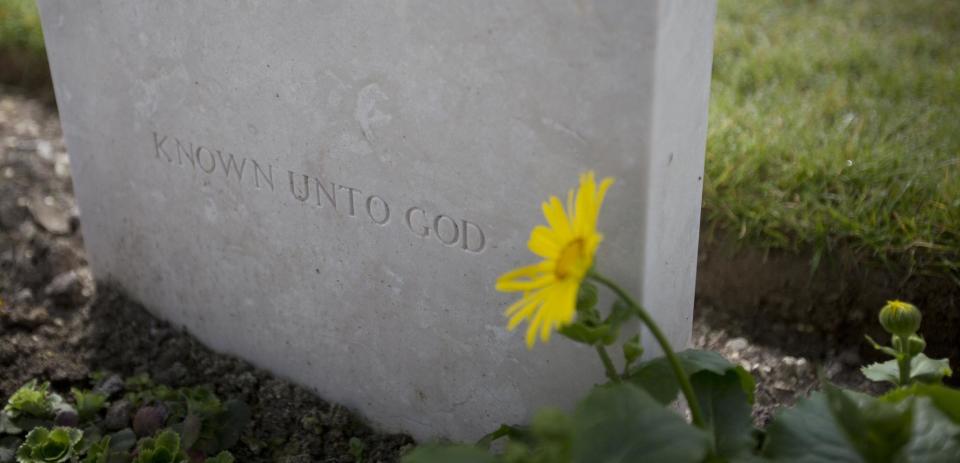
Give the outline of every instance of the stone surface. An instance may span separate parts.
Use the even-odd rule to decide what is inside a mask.
[[[578,173],[589,168],[618,178],[599,226],[605,235],[598,267],[639,294],[676,344],[685,345],[690,333],[710,68],[714,2],[699,0],[556,2],[547,9],[535,2],[300,2],[280,8],[262,0],[230,4],[104,0],[96,8],[64,0],[39,1],[90,261],[99,278],[115,280],[159,315],[184,326],[215,349],[232,353],[314,388],[320,395],[357,409],[381,428],[407,431],[418,437],[476,438],[502,422],[521,422],[542,405],[568,405],[604,376],[592,352],[559,340],[527,352],[520,331],[507,333],[501,311],[513,298],[493,291],[496,275],[533,259],[524,246],[530,229],[541,220],[539,202],[575,185]]]

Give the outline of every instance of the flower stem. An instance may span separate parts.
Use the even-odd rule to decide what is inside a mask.
[[[900,351],[897,357],[899,373],[899,380],[901,388],[909,385],[911,376],[911,361],[912,359],[909,350],[908,336],[900,336]]]
[[[631,296],[612,281],[601,275],[591,270],[587,277],[611,289],[618,297],[630,306],[656,339],[662,350],[676,377],[691,413],[692,422],[697,428],[705,429],[706,425],[697,398],[694,393],[693,388],[686,373],[681,366],[680,362],[662,331],[652,318]]]
[[[606,375],[611,381],[615,383],[620,382],[621,378],[617,373],[615,367],[604,346],[599,345],[595,347],[601,359],[605,369]]]

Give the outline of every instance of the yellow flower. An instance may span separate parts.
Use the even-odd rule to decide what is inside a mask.
[[[591,268],[596,250],[602,239],[596,228],[599,212],[607,190],[613,183],[613,178],[605,178],[598,186],[593,172],[589,171],[580,175],[580,186],[576,193],[572,190],[568,191],[566,212],[559,198],[554,196],[542,204],[543,213],[549,226],[538,225],[532,230],[528,244],[530,251],[544,259],[539,263],[515,269],[500,276],[496,284],[496,290],[504,292],[524,292],[523,297],[508,308],[504,314],[509,318],[508,330],[512,330],[525,320],[530,320],[525,339],[527,347],[532,349],[539,331],[540,342],[547,342],[553,330],[571,323],[575,316],[578,289],[587,272]]]

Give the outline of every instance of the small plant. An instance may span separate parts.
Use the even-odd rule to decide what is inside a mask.
[[[884,363],[875,363],[864,367],[860,370],[868,379],[878,382],[889,382],[897,386],[906,387],[916,383],[939,383],[943,378],[953,375],[949,363],[949,359],[932,359],[923,354],[927,344],[918,333],[923,315],[914,305],[896,300],[888,302],[880,311],[879,318],[881,325],[891,336],[891,346],[882,346],[867,335],[866,338],[874,348],[894,358]]]
[[[31,380],[22,386],[9,398],[8,402],[0,414],[0,434],[18,435],[37,427],[70,426],[76,424],[70,414],[75,414],[75,409],[58,394],[49,391],[49,383],[40,383],[35,380]]]
[[[363,463],[363,456],[365,449],[365,443],[360,439],[356,437],[351,437],[349,441],[349,450],[350,454],[354,459],[354,463]]]
[[[23,455],[35,459],[26,461],[49,461],[36,458],[37,454],[55,459],[49,460],[89,463],[165,462],[167,456],[173,455],[172,463],[194,462],[231,463],[235,460],[227,450],[237,442],[249,419],[249,409],[243,402],[235,400],[222,401],[208,386],[175,389],[154,384],[147,375],[138,375],[125,381],[126,397],[134,400],[138,407],[131,427],[104,435],[106,394],[77,388],[71,389],[72,405],[50,389],[49,384],[30,380],[12,396],[0,414],[0,463],[12,463]],[[61,460],[60,445],[67,441],[63,439],[64,431],[72,438],[79,434],[84,439],[71,443],[68,460]],[[172,443],[171,432],[176,438],[176,452],[170,452]]]
[[[87,390],[81,390],[76,388],[72,388],[71,393],[74,399],[78,416],[81,422],[87,422],[93,419],[107,404],[107,397],[103,394]]]
[[[39,383],[35,380],[31,380],[18,389],[10,398],[4,409],[4,413],[11,418],[17,418],[23,416],[31,416],[37,418],[52,418],[54,413],[53,408],[53,402],[49,390],[49,383]]]
[[[181,447],[180,442],[180,438],[177,433],[171,430],[166,430],[158,434],[156,438],[146,438],[141,440],[137,447],[134,463],[188,463],[189,459],[185,452]]]
[[[184,440],[184,444],[187,448],[197,450],[207,455],[216,454],[233,446],[239,440],[241,432],[249,420],[250,416],[249,408],[242,401],[230,400],[222,402],[209,388],[202,386],[181,390],[181,402],[186,404],[185,412],[180,423],[175,426],[181,430]]]
[[[37,427],[28,433],[26,440],[17,451],[16,456],[18,463],[60,463],[69,461],[76,456],[76,447],[82,438],[83,434],[79,429],[57,427],[52,430],[42,427]]]
[[[87,449],[85,458],[81,461],[84,463],[108,463],[110,460],[111,451],[110,446],[111,436],[106,436],[97,441],[92,443]]]
[[[234,463],[235,459],[232,454],[226,451],[223,451],[213,457],[207,458],[203,463]]]

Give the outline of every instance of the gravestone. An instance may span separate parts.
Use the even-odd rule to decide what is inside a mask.
[[[691,327],[715,4],[707,0],[515,1],[327,1],[274,3],[265,1],[97,1],[39,0],[62,123],[71,157],[85,240],[96,276],[116,282],[157,315],[185,328],[214,349],[236,355],[315,390],[320,396],[356,409],[381,429],[408,432],[418,438],[474,439],[503,422],[522,422],[541,406],[568,406],[604,377],[594,352],[559,338],[527,351],[522,329],[508,333],[502,311],[517,295],[494,292],[496,276],[535,259],[525,248],[530,229],[543,221],[540,202],[576,186],[579,173],[588,169],[616,178],[599,223],[605,238],[597,259],[599,269],[638,294],[677,346],[686,345]]]

